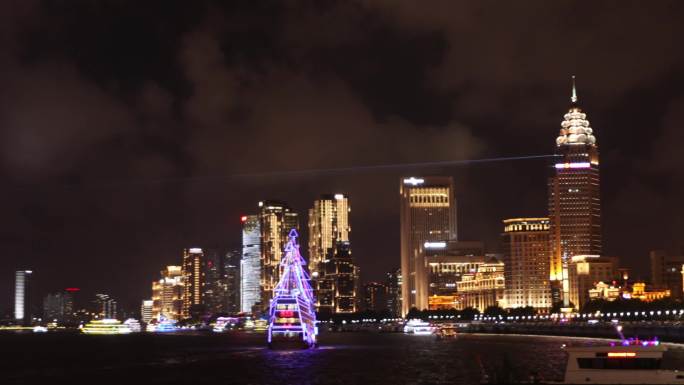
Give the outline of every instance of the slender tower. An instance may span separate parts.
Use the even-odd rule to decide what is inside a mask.
[[[549,179],[548,187],[550,231],[551,241],[550,279],[552,283],[553,298],[555,302],[562,300],[567,308],[569,302],[568,262],[573,256],[586,255],[600,255],[602,246],[601,233],[600,182],[598,148],[594,134],[586,115],[579,106],[574,77],[573,77],[571,105],[562,122],[559,135],[556,140],[556,151],[557,156],[554,160],[552,175]]]

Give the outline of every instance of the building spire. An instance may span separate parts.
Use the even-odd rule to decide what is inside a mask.
[[[578,100],[576,89],[575,79],[575,75],[573,75],[572,78],[572,92],[571,101],[574,105]]]

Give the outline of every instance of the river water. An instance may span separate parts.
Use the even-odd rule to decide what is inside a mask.
[[[264,347],[264,335],[239,333],[229,334],[182,334],[172,335],[144,334],[117,336],[91,336],[66,333],[0,334],[0,384],[144,384],[148,385],[203,384],[304,384],[479,384],[483,368],[489,375],[505,373],[522,378],[536,371],[545,379],[561,379],[566,357],[560,345],[603,345],[607,341],[561,337],[482,335],[461,335],[455,340],[437,340],[431,336],[418,336],[395,333],[326,333],[321,335],[319,349],[288,351],[269,350]],[[672,350],[671,365],[680,366],[684,361],[684,350]]]

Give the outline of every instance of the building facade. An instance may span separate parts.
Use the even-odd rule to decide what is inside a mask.
[[[459,309],[474,308],[483,313],[489,306],[501,306],[504,302],[505,279],[504,276],[504,263],[496,258],[488,258],[484,263],[478,264],[475,271],[463,275],[457,283],[457,289],[460,299]]]
[[[239,290],[240,284],[239,279],[239,252],[217,248],[204,250],[204,267],[205,282],[203,292],[203,300],[208,312],[212,314],[235,314],[239,312],[240,303],[239,294]]]
[[[349,216],[351,210],[348,197],[342,194],[325,194],[315,201],[313,207],[308,211],[309,217],[308,225],[309,231],[309,269],[315,292],[317,310],[324,313],[344,313],[355,312],[357,308],[356,290],[358,275],[358,268],[354,263],[351,252]]]
[[[543,311],[548,310],[552,307],[550,281],[549,282],[550,266],[549,262],[550,254],[550,243],[549,222],[548,218],[516,218],[504,220],[503,246],[504,256],[503,254],[505,285],[504,303],[506,308],[514,308],[530,306]]]
[[[683,281],[682,271],[684,266],[684,256],[674,256],[662,251],[650,251],[651,282],[655,289],[665,289],[670,290],[671,298],[678,300],[682,300],[684,295],[684,289],[682,285]]]
[[[30,278],[32,275],[32,270],[17,270],[15,273],[14,307],[14,318],[16,323],[28,325],[32,322],[31,302],[30,293]]]
[[[616,277],[616,273],[618,266],[617,258],[611,257],[605,257],[594,255],[580,255],[578,256],[573,256],[570,262],[568,270],[570,287],[569,300],[575,308],[581,310],[584,305],[590,300],[590,290],[594,289],[597,282],[612,282]]]
[[[387,307],[393,317],[397,317],[401,315],[401,269],[397,269],[397,270],[386,273],[385,285],[387,289]]]
[[[363,310],[372,311],[378,313],[389,312],[388,305],[388,289],[385,284],[378,282],[370,282],[363,285]]]
[[[477,272],[479,267],[484,264],[486,260],[483,243],[478,241],[433,241],[424,242],[421,253],[428,269],[428,310],[451,309],[463,309],[462,297],[458,290],[458,284],[465,275]]]
[[[401,250],[402,290],[402,315],[407,314],[410,309],[415,307],[420,310],[428,308],[428,270],[422,254],[422,248],[425,242],[456,240],[456,207],[453,177],[409,177],[400,179],[399,191],[400,195],[400,228]]]
[[[549,179],[548,186],[550,233],[551,239],[550,272],[554,301],[562,300],[567,304],[570,289],[568,281],[568,268],[571,258],[578,255],[601,255],[602,247],[600,189],[599,154],[595,136],[586,115],[579,106],[573,78],[573,89],[570,109],[564,116],[559,135],[556,140],[556,153],[558,157],[554,159],[552,175]]]
[[[95,295],[93,312],[97,318],[102,319],[116,319],[118,314],[117,307],[117,301],[108,294],[99,293]]]
[[[163,319],[178,320],[182,320],[183,304],[184,284],[182,270],[182,266],[176,266],[170,265],[161,271],[161,279],[152,282],[152,318],[160,320]]]
[[[261,230],[259,216],[255,215],[241,216],[242,228],[242,257],[240,263],[240,311],[248,313],[253,311],[254,308],[260,306],[261,300]]]
[[[295,229],[299,232],[299,223],[297,213],[293,212],[286,203],[277,201],[261,201],[259,204],[260,211],[259,216],[261,235],[261,274],[260,278],[261,292],[261,310],[265,311],[268,309],[274,288],[280,279],[280,267],[281,259],[284,253],[284,248],[288,241],[288,235],[291,229]]]
[[[182,278],[183,276],[183,304],[181,314],[182,319],[190,318],[193,309],[197,309],[204,304],[203,299],[203,293],[205,281],[205,275],[203,267],[204,255],[202,248],[189,248],[183,250]]]
[[[48,294],[43,301],[43,319],[49,322],[56,321],[61,323],[72,320],[75,309],[73,296],[71,292],[67,290]]]
[[[154,317],[153,316],[153,309],[154,301],[152,300],[143,300],[141,304],[141,308],[140,312],[141,316],[141,321],[145,323],[150,323]]]

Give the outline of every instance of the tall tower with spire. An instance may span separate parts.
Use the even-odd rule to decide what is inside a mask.
[[[554,300],[564,300],[566,307],[568,303],[568,265],[573,256],[586,255],[600,255],[602,250],[599,155],[595,136],[586,115],[579,106],[579,101],[573,75],[571,102],[569,110],[564,116],[556,142],[555,152],[557,156],[552,167],[552,175],[549,179],[548,188],[550,231],[551,238],[550,277],[554,291]]]

